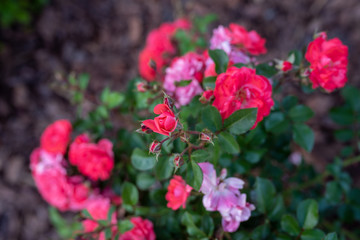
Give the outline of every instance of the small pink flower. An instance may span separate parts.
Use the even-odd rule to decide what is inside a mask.
[[[178,122],[174,114],[167,104],[163,104],[157,104],[154,109],[154,113],[159,115],[160,116],[154,118],[154,120],[150,119],[143,121],[142,125],[148,128],[157,133],[169,136],[171,132],[172,132],[176,129],[177,123]]]
[[[240,193],[239,189],[243,188],[244,183],[241,179],[232,177],[230,178],[225,178],[227,173],[226,169],[222,169],[220,177],[216,177],[216,172],[212,164],[205,162],[201,163],[198,163],[203,172],[203,180],[200,192],[204,193],[203,204],[206,210],[211,211],[219,211],[223,218],[222,222],[224,230],[230,232],[234,232],[239,226],[241,222],[248,220],[251,214],[251,210],[255,209],[253,205],[246,203],[246,195]]]
[[[155,240],[156,238],[153,228],[153,226],[152,222],[146,219],[142,219],[141,217],[134,217],[129,221],[131,221],[133,225],[132,229],[126,232],[119,237],[119,240]]]
[[[205,67],[205,62],[203,56],[192,52],[190,52],[183,56],[178,58],[174,59],[170,67],[166,69],[166,73],[164,83],[164,88],[169,95],[174,98],[176,107],[178,107],[189,104],[194,96],[201,94],[203,90],[201,86],[201,83],[203,79]],[[188,85],[184,86],[177,86],[177,83],[182,81],[187,80],[191,81]]]
[[[186,201],[189,196],[192,189],[193,188],[188,185],[187,185],[185,181],[183,180],[181,176],[179,176],[175,175],[173,179],[170,180],[170,183],[168,187],[168,191],[165,197],[165,198],[168,202],[167,207],[172,208],[170,209],[176,210],[180,208],[181,206],[185,209],[186,205]]]

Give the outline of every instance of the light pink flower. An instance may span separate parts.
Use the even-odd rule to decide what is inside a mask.
[[[244,183],[241,179],[233,177],[225,178],[227,174],[226,168],[221,171],[220,177],[216,177],[216,172],[212,164],[205,162],[199,164],[203,172],[203,180],[200,192],[204,193],[203,202],[204,207],[209,211],[219,211],[223,218],[222,222],[224,230],[230,232],[236,231],[241,222],[248,220],[251,214],[251,210],[256,208],[252,205],[246,202],[246,195],[240,193],[239,189],[243,188]]]
[[[201,83],[203,79],[205,67],[205,62],[203,56],[192,52],[190,52],[183,56],[178,58],[174,59],[170,67],[166,69],[166,74],[163,86],[165,90],[175,101],[175,105],[178,107],[189,104],[194,96],[201,94],[203,90],[201,86]],[[183,80],[192,80],[188,85],[181,87],[175,84]]]

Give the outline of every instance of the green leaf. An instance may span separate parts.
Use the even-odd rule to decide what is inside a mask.
[[[81,212],[82,216],[88,219],[89,219],[93,220],[93,218],[87,209],[83,209]]]
[[[349,102],[350,105],[354,111],[360,112],[360,90],[352,86],[350,86],[348,85],[341,89],[341,94],[347,102]]]
[[[218,136],[218,140],[219,144],[223,151],[224,151],[231,154],[237,154],[240,152],[240,148],[239,145],[233,135],[227,132],[221,132]]]
[[[258,177],[256,178],[255,187],[255,198],[256,204],[255,204],[259,212],[260,212],[265,214],[271,212],[272,204],[273,203],[269,200],[274,198],[276,193],[276,192],[275,188],[273,184],[270,180]]]
[[[152,169],[155,165],[156,163],[156,159],[154,155],[148,155],[150,154],[138,148],[136,148],[133,152],[131,156],[131,161],[134,168],[141,171],[144,171]]]
[[[275,134],[282,133],[286,130],[287,130],[290,125],[289,124],[289,123],[282,112],[274,112],[264,119],[264,124],[265,128],[267,131]]]
[[[245,64],[241,63],[237,63],[232,65],[234,67],[240,68],[245,67],[249,67]]]
[[[79,82],[79,86],[81,90],[85,90],[87,88],[90,78],[89,74],[83,73],[84,74],[80,74],[78,78]]]
[[[298,98],[292,95],[288,95],[290,96],[287,96],[282,100],[282,104],[285,110],[288,110],[295,106],[298,102]]]
[[[155,169],[155,174],[158,180],[163,180],[167,179],[171,177],[173,172],[174,166],[170,161],[172,161],[166,156],[161,156],[160,158],[159,156],[159,161],[156,166]],[[173,160],[173,156],[171,159]]]
[[[122,186],[122,196],[121,194],[124,203],[127,204],[131,205],[135,205],[138,201],[139,197],[139,194],[137,189],[135,185],[129,182],[124,182],[124,184]]]
[[[294,65],[299,66],[301,62],[303,57],[302,55],[303,55],[301,51],[297,50],[292,50],[294,51],[290,51],[289,56],[289,60],[293,60],[291,59],[292,57],[294,61],[290,61],[293,62]]]
[[[175,81],[175,86],[180,87],[184,87],[189,85],[192,81],[192,79],[188,80],[184,80],[176,82]]]
[[[213,235],[214,229],[215,228],[213,218],[210,216],[206,214],[207,215],[203,215],[202,218],[201,224],[201,228],[210,238]]]
[[[301,240],[322,240],[325,236],[325,235],[321,230],[315,229],[310,229],[308,230],[304,230],[306,231],[302,232],[301,236]]]
[[[324,240],[338,240],[337,234],[334,232],[332,233],[330,233],[325,236]]]
[[[286,210],[285,207],[283,198],[281,195],[277,195],[272,201],[272,206],[268,214],[269,219],[272,221],[279,221],[283,215]]]
[[[249,150],[244,153],[244,156],[245,160],[253,164],[254,164],[258,163],[261,159],[263,155],[264,155],[266,150],[264,149],[260,149],[262,150]]]
[[[265,77],[269,78],[273,76],[277,73],[277,68],[276,70],[275,66],[271,66],[267,63],[263,63],[256,66],[256,74],[265,76]]]
[[[199,32],[204,34],[205,33],[207,32],[208,25],[219,18],[218,17],[216,14],[206,14],[208,15],[197,17],[195,17],[194,22],[194,24],[196,28]]]
[[[111,222],[113,213],[116,211],[116,207],[115,206],[111,206],[110,210],[108,211],[107,220],[109,222]]]
[[[223,50],[219,49],[214,49],[216,50],[210,50],[208,51],[209,55],[214,62],[215,64],[215,68],[217,75],[226,71],[228,65],[229,59],[227,55]]]
[[[333,181],[326,183],[325,199],[330,203],[335,204],[340,202],[342,198],[342,191],[341,187],[338,182],[334,181]]]
[[[195,43],[196,42],[193,42],[191,37],[189,33],[188,32],[181,29],[178,29],[174,35],[174,37],[177,41],[177,45],[181,55],[183,55],[188,52],[193,51],[194,51],[196,46]]]
[[[196,226],[193,218],[191,214],[187,212],[186,212],[182,215],[181,222],[182,224],[186,226],[187,233],[191,236],[193,237],[200,238],[206,237],[206,234],[202,231]]]
[[[203,124],[204,122],[205,127],[209,129],[210,131],[215,132],[218,130],[220,130],[222,127],[222,119],[220,114],[218,110],[213,106],[208,106],[204,108],[203,107],[201,115]]]
[[[286,214],[285,216],[284,214],[281,220],[281,229],[285,232],[292,236],[298,236],[301,230],[297,221],[292,215]]]
[[[314,144],[314,133],[311,128],[304,124],[297,124],[293,126],[293,140],[307,151],[310,152],[311,152],[312,149]]]
[[[210,145],[208,148],[204,149],[197,150],[193,152],[192,151],[191,158],[192,160],[198,163],[201,162],[212,162],[214,155],[213,147],[212,149]]]
[[[224,122],[224,128],[229,130],[232,134],[238,135],[244,133],[254,126],[256,120],[257,114],[257,108],[249,108],[245,109],[241,109],[236,111],[227,118]]]
[[[58,233],[62,238],[67,239],[73,239],[76,232],[78,232],[82,230],[82,224],[79,222],[75,222],[72,224],[67,223],[67,222],[54,207],[49,207],[49,217],[52,224],[56,229]]]
[[[112,109],[119,106],[125,99],[125,97],[122,93],[116,92],[111,92],[109,88],[105,88],[102,93],[100,98],[103,104],[109,108],[110,109]]]
[[[209,76],[211,77],[207,77],[203,79],[203,86],[206,90],[206,88],[215,89],[215,85],[217,77],[213,76]]]
[[[297,217],[302,228],[307,229],[311,229],[315,227],[317,225],[318,221],[319,214],[318,209],[318,205],[316,201],[312,199],[308,199],[303,201],[298,205],[297,210]]]
[[[340,125],[349,125],[353,124],[354,120],[354,116],[352,110],[348,107],[345,106],[341,107],[336,107],[330,110],[330,118],[336,123]]]
[[[136,178],[136,185],[137,185],[139,189],[144,190],[149,189],[155,182],[155,178],[151,175],[147,173],[143,172],[143,173],[138,174]]]
[[[268,236],[270,232],[270,229],[268,224],[263,224],[259,226],[254,229],[251,234],[253,240],[254,239],[268,239]]]
[[[340,130],[335,130],[335,132],[334,133],[337,140],[342,141],[344,142],[349,141],[353,138],[356,133],[350,129],[338,129]]]
[[[123,220],[119,222],[118,225],[118,229],[121,234],[126,232],[130,230],[134,227],[133,223],[129,220]]]
[[[200,188],[202,183],[203,177],[203,173],[200,167],[196,162],[192,161],[189,164],[188,162],[186,177],[186,181],[190,186],[194,188],[194,190],[199,191]]]
[[[310,119],[314,114],[312,110],[308,107],[304,105],[297,105],[292,108],[291,108],[289,112],[289,116],[293,121],[298,122],[304,122]]]

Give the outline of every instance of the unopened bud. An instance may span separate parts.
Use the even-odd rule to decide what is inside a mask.
[[[211,134],[202,132],[200,135],[200,140],[203,141],[208,142],[214,145],[213,141],[212,140]]]
[[[170,97],[167,95],[164,96],[164,102],[163,100],[164,104],[165,104],[171,109],[173,108],[174,104],[174,100]]]
[[[149,152],[156,154],[160,152],[161,151],[161,147],[162,145],[159,141],[155,140],[151,143],[151,144],[149,148]]]
[[[213,95],[213,90],[206,90],[206,92],[205,90],[199,100],[200,102],[204,104],[211,101],[212,100],[214,96]]]
[[[173,161],[175,168],[177,169],[181,166],[183,165],[183,159],[181,155],[180,154],[176,154]]]
[[[153,132],[150,128],[146,126],[142,123],[141,126],[141,131],[144,133],[149,134]]]
[[[145,87],[146,84],[144,82],[140,82],[136,84],[137,88],[137,91],[140,92],[146,92],[147,91]]]

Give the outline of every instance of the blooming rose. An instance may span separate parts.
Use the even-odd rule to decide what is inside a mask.
[[[211,211],[219,211],[223,218],[222,223],[224,231],[231,232],[236,231],[240,224],[240,223],[249,219],[252,211],[256,208],[251,204],[246,202],[246,195],[240,193],[239,189],[243,188],[244,183],[241,179],[232,177],[230,178],[225,178],[227,174],[226,168],[222,170],[220,177],[216,177],[216,171],[211,163],[203,162],[198,164],[203,172],[203,181],[200,190],[200,192],[204,193],[203,204],[206,210]]]
[[[69,177],[66,175],[66,171],[63,166],[63,156],[59,154],[55,154],[49,153],[39,148],[33,151],[30,158],[31,162],[30,167],[32,171],[32,175],[39,192],[48,203],[62,211],[69,210],[79,210],[83,209],[90,194],[89,189],[83,182],[80,176]]]
[[[131,223],[132,221],[133,227],[131,230],[126,232],[119,237],[119,240],[155,240],[156,237],[153,229],[153,225],[152,222],[146,219],[142,219],[141,217],[134,217],[130,219]]]
[[[110,204],[110,200],[107,198],[101,197],[97,197],[88,202],[86,209],[94,220],[107,220],[108,213],[110,209],[111,205]],[[85,219],[87,220],[82,221],[83,229],[85,233],[94,231],[98,226],[99,224],[95,221],[89,219]],[[99,240],[105,240],[105,233],[101,232],[98,237]],[[113,213],[112,216],[111,223],[116,223],[116,213]],[[112,229],[114,233],[116,231],[116,227]]]
[[[254,69],[245,67],[239,68],[235,67],[231,67],[224,73],[220,74],[217,78],[214,93],[215,100],[214,100],[213,104],[219,111],[223,120],[229,117],[235,110],[250,108],[257,108],[257,118],[253,128],[266,116],[270,113],[270,110],[274,103],[271,97],[272,93],[272,87],[268,79],[261,75],[257,75]]]
[[[113,157],[112,144],[109,140],[105,139],[101,139],[97,144],[90,142],[90,138],[87,134],[83,134],[78,136],[70,146],[69,155],[69,160],[71,164],[77,166],[80,172],[86,176],[93,180],[105,180],[109,178],[112,170],[114,166],[114,161]]]
[[[167,104],[157,104],[154,109],[154,113],[160,115],[153,120],[151,119],[146,120],[142,122],[143,125],[149,128],[153,131],[157,133],[162,134],[167,136],[176,129],[177,124],[177,120],[174,114]]]
[[[41,148],[46,151],[50,153],[59,153],[64,154],[67,148],[67,146],[70,140],[70,136],[72,129],[71,123],[67,120],[58,120],[46,128],[41,137]]]
[[[166,23],[162,24],[159,28],[154,30],[150,32],[147,38],[145,47],[139,56],[139,70],[140,74],[145,80],[150,81],[154,81],[158,73],[161,77],[163,73],[163,68],[168,64],[171,58],[176,52],[176,48],[172,42],[171,39],[177,29],[189,29],[191,25],[190,22],[184,19],[180,19],[172,23]]]
[[[166,69],[166,73],[163,86],[166,91],[175,101],[176,106],[179,107],[182,105],[186,105],[190,103],[194,96],[201,94],[203,90],[201,86],[201,83],[203,79],[205,67],[205,62],[203,56],[192,52],[190,52],[179,58],[174,59],[170,67]],[[175,84],[183,80],[190,80],[191,82],[187,85],[182,87]]]
[[[170,183],[168,187],[168,191],[165,197],[165,198],[168,202],[167,207],[172,208],[170,209],[176,210],[180,208],[181,206],[185,209],[186,205],[186,201],[189,196],[192,189],[193,188],[188,185],[187,185],[185,181],[183,180],[181,176],[179,176],[175,175],[173,179],[170,180]]]
[[[248,52],[253,55],[257,55],[264,54],[267,52],[265,45],[266,40],[265,39],[260,37],[260,36],[257,32],[253,30],[249,32],[242,26],[233,23],[229,25],[229,26],[231,38],[231,44],[239,47],[244,49]]]
[[[337,88],[343,87],[347,81],[347,77],[346,75],[347,71],[348,57],[348,47],[342,44],[342,43],[337,37],[328,41],[326,33],[321,33],[316,39],[309,44],[305,57],[310,63],[311,72],[309,77],[313,85],[313,88],[320,86],[329,92],[333,91]]]

